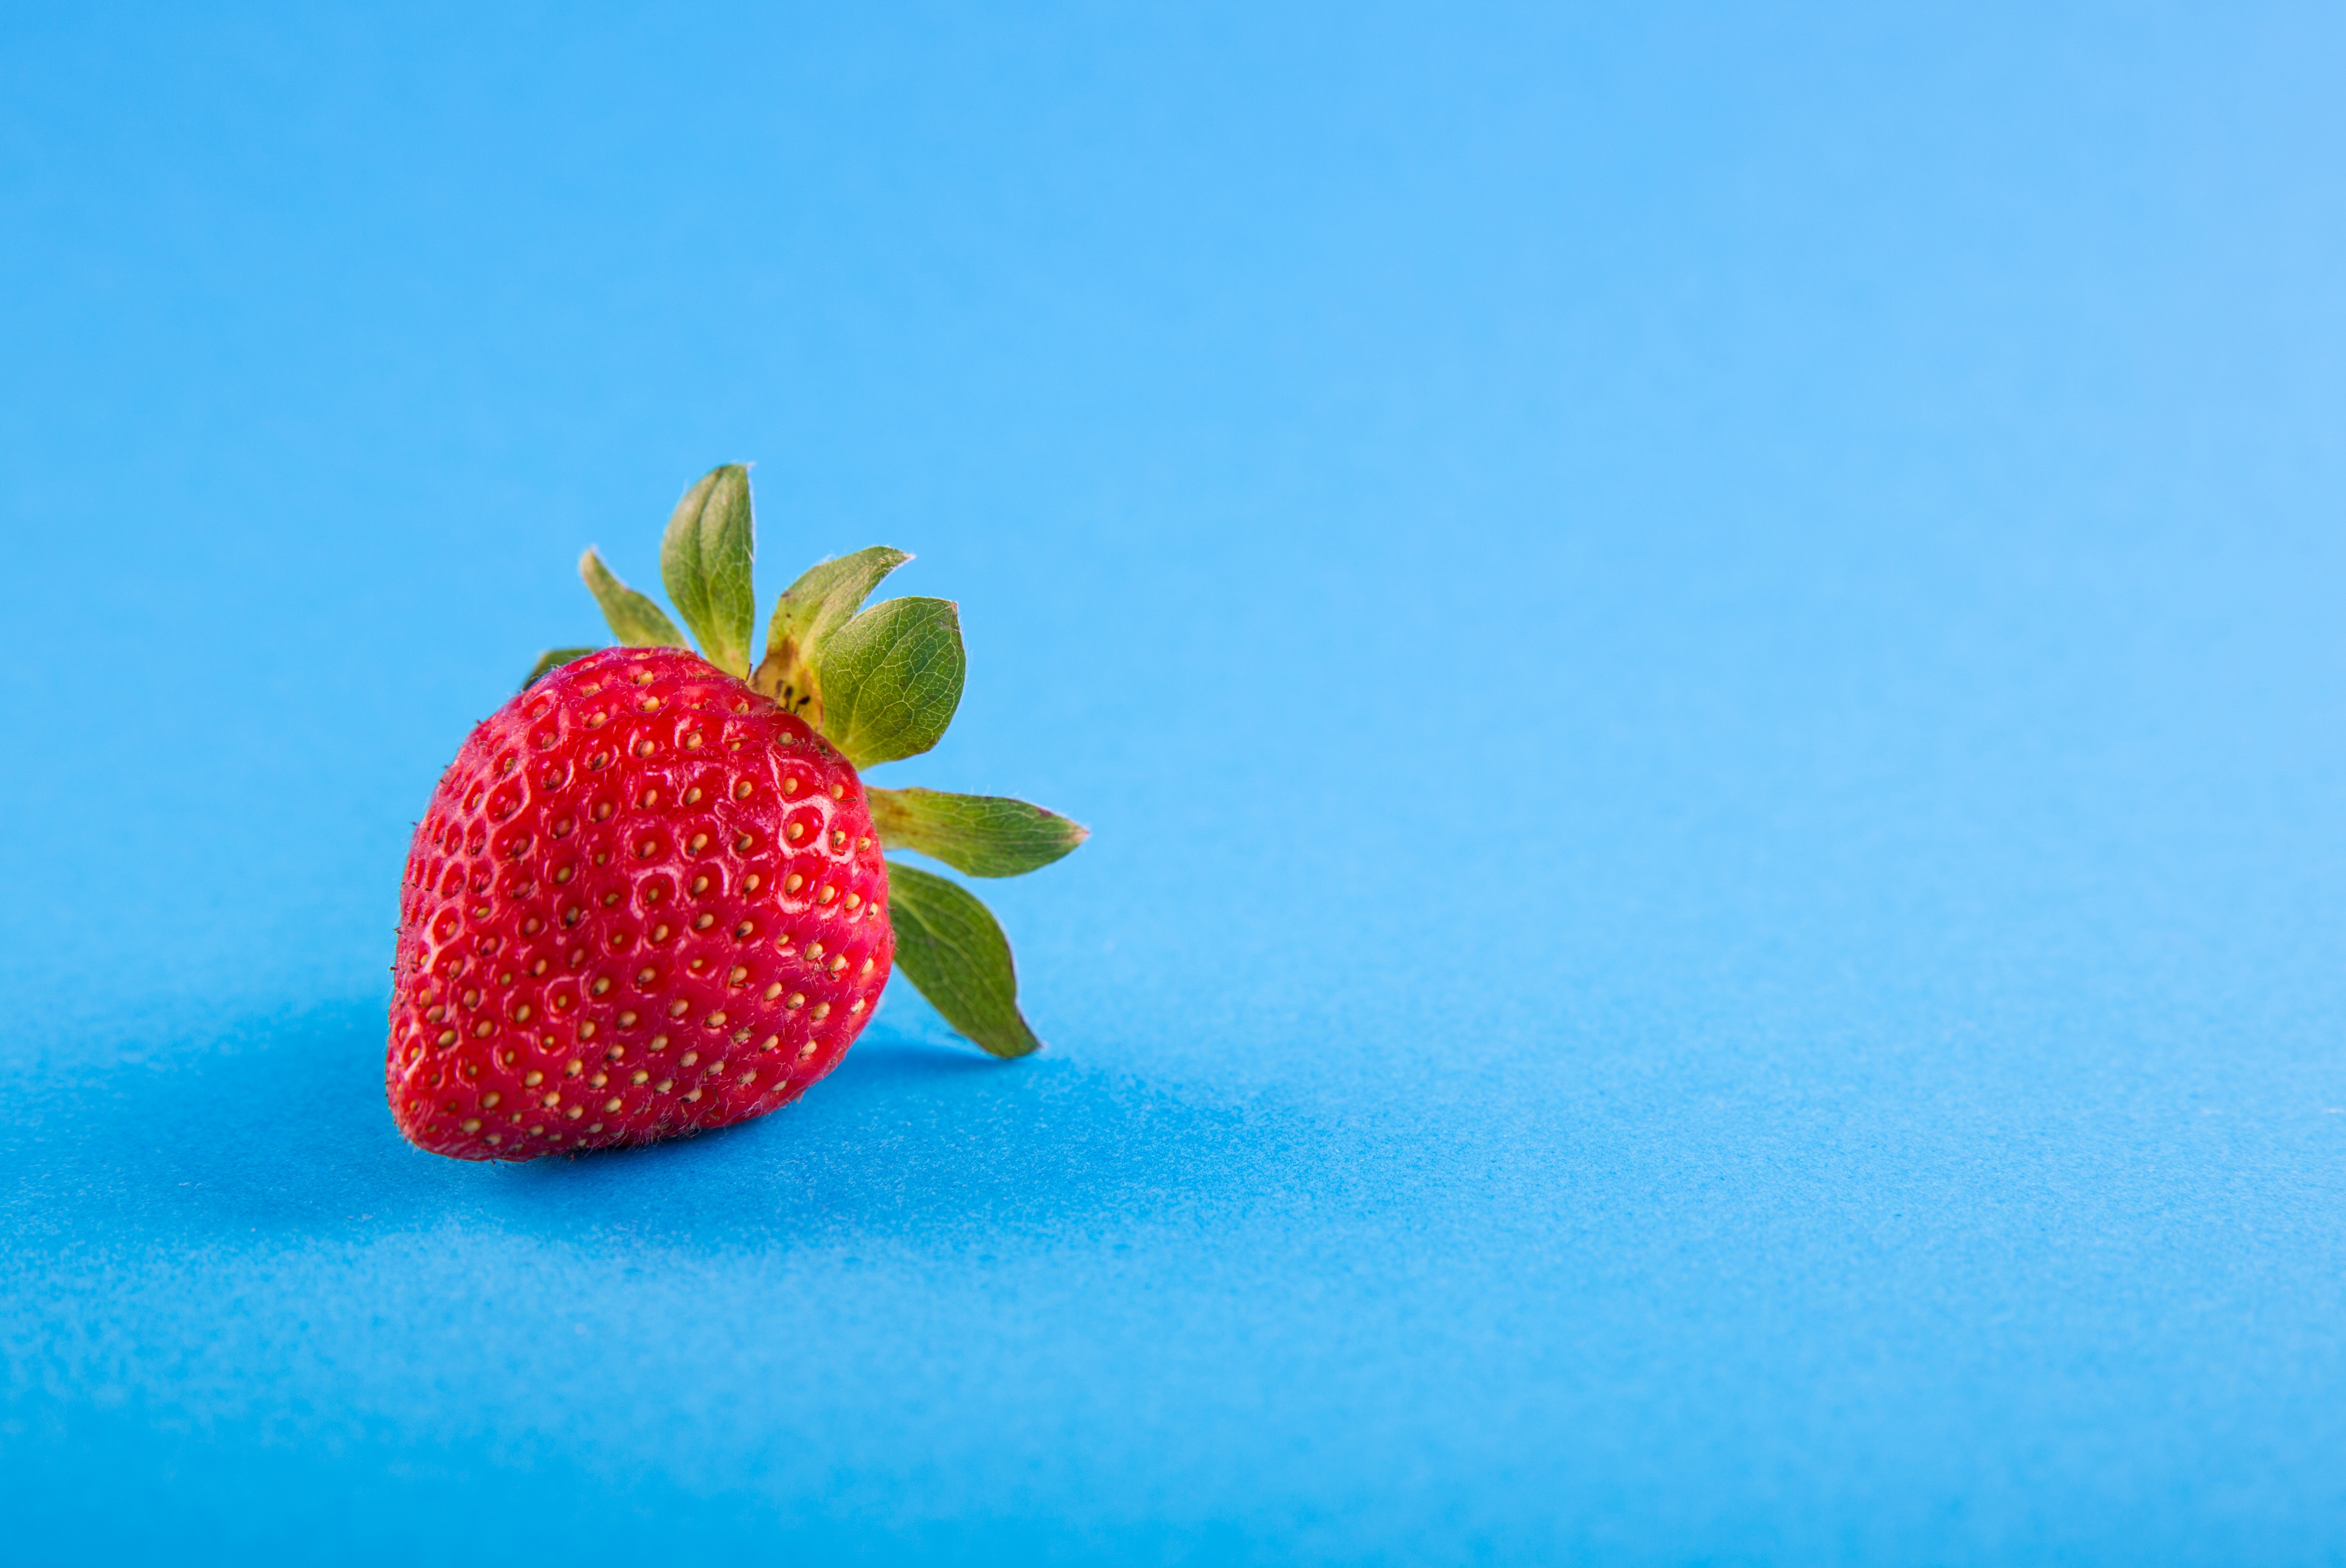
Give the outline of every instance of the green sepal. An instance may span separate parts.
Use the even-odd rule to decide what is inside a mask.
[[[885,601],[852,617],[825,639],[816,673],[822,699],[821,732],[858,770],[929,750],[943,737],[957,708],[965,677],[965,660],[955,605],[943,599],[909,597]]]
[[[582,555],[579,565],[580,575],[598,604],[618,644],[628,647],[689,647],[687,638],[652,599],[625,585],[608,570],[595,549],[590,548]]]
[[[986,879],[1016,876],[1035,871],[1066,855],[1088,838],[1086,828],[1037,806],[1015,799],[957,794],[914,788],[902,789],[867,789],[865,799],[882,845],[926,854],[964,873]]]
[[[895,940],[895,965],[954,1027],[992,1054],[1007,1059],[1029,1054],[1042,1046],[1017,1008],[1015,971],[1008,942],[991,912],[971,893],[950,881],[893,860],[888,862],[890,915]]]
[[[525,690],[556,667],[601,650],[592,647],[576,647],[550,649],[542,653],[520,687]]]
[[[672,514],[662,541],[661,569],[668,596],[699,642],[701,654],[711,664],[747,679],[754,617],[753,565],[754,523],[747,467],[730,463],[713,470],[687,492]]]
[[[811,566],[780,598],[769,624],[763,655],[752,684],[791,711],[805,713],[819,724],[821,713],[816,666],[820,648],[830,634],[854,616],[874,587],[888,575],[912,558],[910,554],[886,546],[873,546]]]

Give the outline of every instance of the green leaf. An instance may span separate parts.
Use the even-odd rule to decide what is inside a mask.
[[[889,910],[895,940],[895,964],[955,1029],[997,1057],[1013,1058],[1030,1054],[1042,1046],[1017,1009],[1015,972],[1009,944],[994,915],[974,895],[952,881],[894,861],[889,861]]]
[[[1086,828],[1041,808],[1015,799],[956,794],[917,789],[867,789],[867,803],[883,846],[927,854],[969,875],[990,878],[1016,876],[1038,870],[1070,852],[1089,836]]]
[[[780,596],[770,621],[764,652],[754,680],[759,688],[793,711],[802,710],[818,695],[815,670],[821,647],[831,633],[854,615],[870,593],[885,576],[912,558],[908,554],[887,546],[873,546],[811,566]]]
[[[575,647],[546,650],[539,657],[522,685],[522,689],[525,689],[552,670],[561,666],[601,650],[592,647]]]
[[[592,547],[580,557],[579,573],[599,605],[618,644],[628,647],[688,647],[686,637],[653,600],[624,585],[608,569]]]
[[[747,467],[735,464],[717,467],[688,491],[673,513],[663,539],[660,570],[670,599],[699,640],[703,657],[716,666],[746,679],[755,611],[752,578],[754,524]]]
[[[909,597],[885,601],[854,616],[826,639],[817,672],[822,700],[822,732],[858,770],[928,750],[942,738],[958,705],[965,675],[965,660],[954,604],[941,599]]]

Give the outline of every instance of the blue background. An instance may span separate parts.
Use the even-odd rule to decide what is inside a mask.
[[[2335,7],[1285,7],[759,9],[10,8],[0,46],[0,501],[8,580],[0,783],[0,1461],[9,1561],[525,1553],[549,1563],[694,1551],[809,1562],[2346,1563],[2346,188]],[[668,505],[709,463],[755,458],[769,594],[806,560],[879,541],[920,553],[898,584],[963,602],[973,675],[952,737],[880,780],[1030,795],[1095,828],[1072,860],[988,892],[1016,942],[1042,1057],[984,1061],[901,987],[834,1078],[764,1124],[627,1156],[484,1169],[406,1148],[382,1104],[382,1014],[401,859],[438,769],[543,647],[599,633],[571,564],[590,541],[647,585]]]

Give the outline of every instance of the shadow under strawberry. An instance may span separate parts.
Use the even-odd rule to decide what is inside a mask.
[[[290,1016],[250,1018],[203,1038],[155,1033],[132,1043],[142,1061],[28,1072],[0,1137],[0,1217],[21,1253],[123,1241],[280,1247],[305,1239],[348,1243],[445,1226],[503,1230],[600,1249],[647,1247],[714,1254],[887,1239],[912,1245],[1089,1237],[1159,1220],[1212,1222],[1252,1206],[1330,1187],[1331,1172],[1359,1166],[1352,1137],[1288,1109],[1232,1105],[1063,1058],[1032,1058],[1016,1069],[875,1023],[817,1095],[770,1117],[662,1144],[484,1169],[423,1156],[387,1125],[365,1064],[381,1045],[376,1006],[347,1003]]]

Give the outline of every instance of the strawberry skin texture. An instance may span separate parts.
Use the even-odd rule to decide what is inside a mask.
[[[401,1132],[422,1149],[463,1159],[513,1160],[652,1140],[729,1125],[785,1105],[833,1067],[872,1014],[889,977],[893,952],[884,863],[857,772],[805,723],[740,681],[680,648],[620,647],[556,667],[475,728],[444,776],[413,840],[403,888],[386,1074],[389,1100]]]

